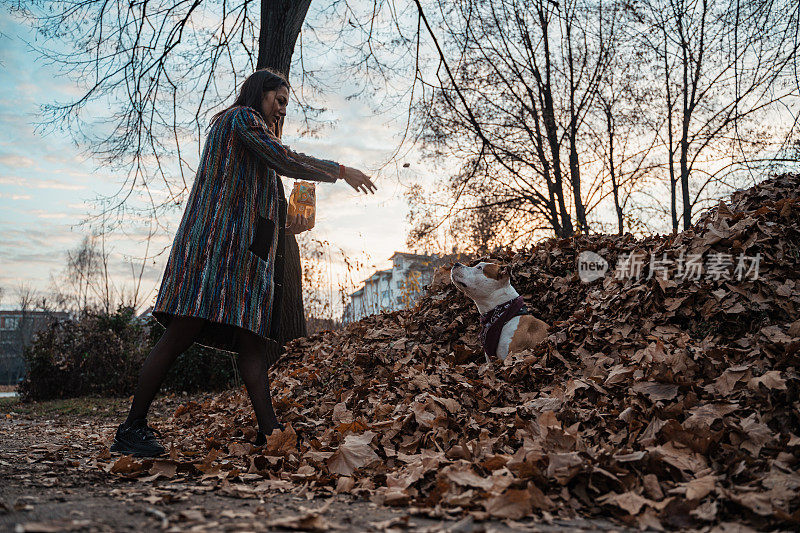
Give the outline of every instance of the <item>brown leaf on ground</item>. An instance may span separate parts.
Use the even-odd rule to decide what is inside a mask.
[[[346,476],[352,475],[355,470],[372,462],[380,459],[369,444],[375,434],[369,431],[359,436],[353,435],[347,435],[344,441],[332,456],[327,461],[328,468],[331,473]]]
[[[269,454],[274,455],[285,455],[296,450],[297,444],[297,435],[293,427],[289,423],[283,431],[277,430],[267,437],[266,444],[266,449]]]
[[[167,478],[172,478],[176,475],[177,469],[177,465],[174,463],[169,461],[155,460],[150,468],[148,472],[152,475],[155,475]]]
[[[119,457],[108,469],[108,471],[115,474],[129,474],[141,472],[145,469],[144,463],[135,459],[131,456],[125,456]]]
[[[688,500],[700,500],[704,498],[714,490],[716,486],[716,476],[712,475],[707,475],[692,480],[686,484],[686,490],[685,495]]]
[[[263,521],[263,525],[269,528],[275,528],[294,531],[323,532],[335,529],[344,529],[344,528],[315,513],[309,513],[301,515],[296,515]]]
[[[648,396],[651,401],[668,400],[674,399],[678,393],[678,386],[673,384],[650,382],[640,382],[633,385],[633,390],[638,393]]]
[[[598,503],[617,506],[631,515],[637,515],[643,507],[651,501],[631,491],[622,494],[610,493],[598,499]]]
[[[547,468],[547,475],[552,478],[556,479],[560,484],[564,485],[572,479],[579,471],[583,463],[583,461],[577,452],[569,453],[553,453],[548,455],[549,462]]]
[[[488,499],[484,504],[485,511],[493,517],[511,519],[517,520],[527,516],[531,513],[533,506],[533,498],[528,490],[509,489],[501,495]]]
[[[786,380],[781,377],[781,372],[776,370],[771,370],[758,377],[751,378],[748,382],[748,387],[758,390],[759,385],[762,385],[768,389],[781,390],[787,390],[786,384]]]

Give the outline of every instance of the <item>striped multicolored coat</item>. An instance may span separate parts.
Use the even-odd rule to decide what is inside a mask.
[[[152,315],[166,327],[175,315],[204,318],[208,321],[196,342],[229,351],[237,350],[237,331],[242,328],[280,343],[279,324],[283,267],[282,254],[286,207],[283,187],[277,174],[293,178],[335,182],[339,174],[339,165],[335,162],[317,159],[291,151],[272,134],[262,116],[251,107],[236,106],[223,113],[212,125],[207,138],[197,172],[179,228],[176,234]]]

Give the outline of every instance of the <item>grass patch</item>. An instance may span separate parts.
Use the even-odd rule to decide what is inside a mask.
[[[118,417],[122,414],[126,413],[130,403],[128,398],[90,397],[82,397],[52,400],[37,402],[22,402],[19,397],[7,398],[0,398],[0,414],[23,415],[34,417],[61,415],[84,416],[111,416]]]

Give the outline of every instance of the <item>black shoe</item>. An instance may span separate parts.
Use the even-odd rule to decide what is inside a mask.
[[[120,425],[116,433],[114,441],[110,449],[112,452],[116,452],[137,457],[154,457],[166,454],[165,448],[157,441],[156,435],[160,437],[162,433],[147,425],[146,419],[138,419],[128,424],[124,423]]]
[[[253,444],[256,446],[263,446],[266,442],[266,437],[272,434],[274,430],[285,431],[285,426],[279,422],[276,421],[274,427],[266,434],[259,430],[257,434],[256,438]]]

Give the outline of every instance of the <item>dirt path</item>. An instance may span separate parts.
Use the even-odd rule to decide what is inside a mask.
[[[112,476],[94,465],[94,457],[110,442],[117,424],[127,405],[127,400],[99,399],[77,399],[26,405],[14,400],[3,400],[0,408],[0,531],[265,531],[269,530],[408,531],[607,531],[621,529],[607,521],[553,520],[549,522],[476,522],[470,517],[455,516],[440,518],[413,515],[413,510],[382,507],[344,495],[320,498],[310,494],[241,492],[233,484],[226,491],[202,482],[188,483],[161,478],[148,482]],[[150,421],[155,425],[189,397],[162,397],[154,404]]]

